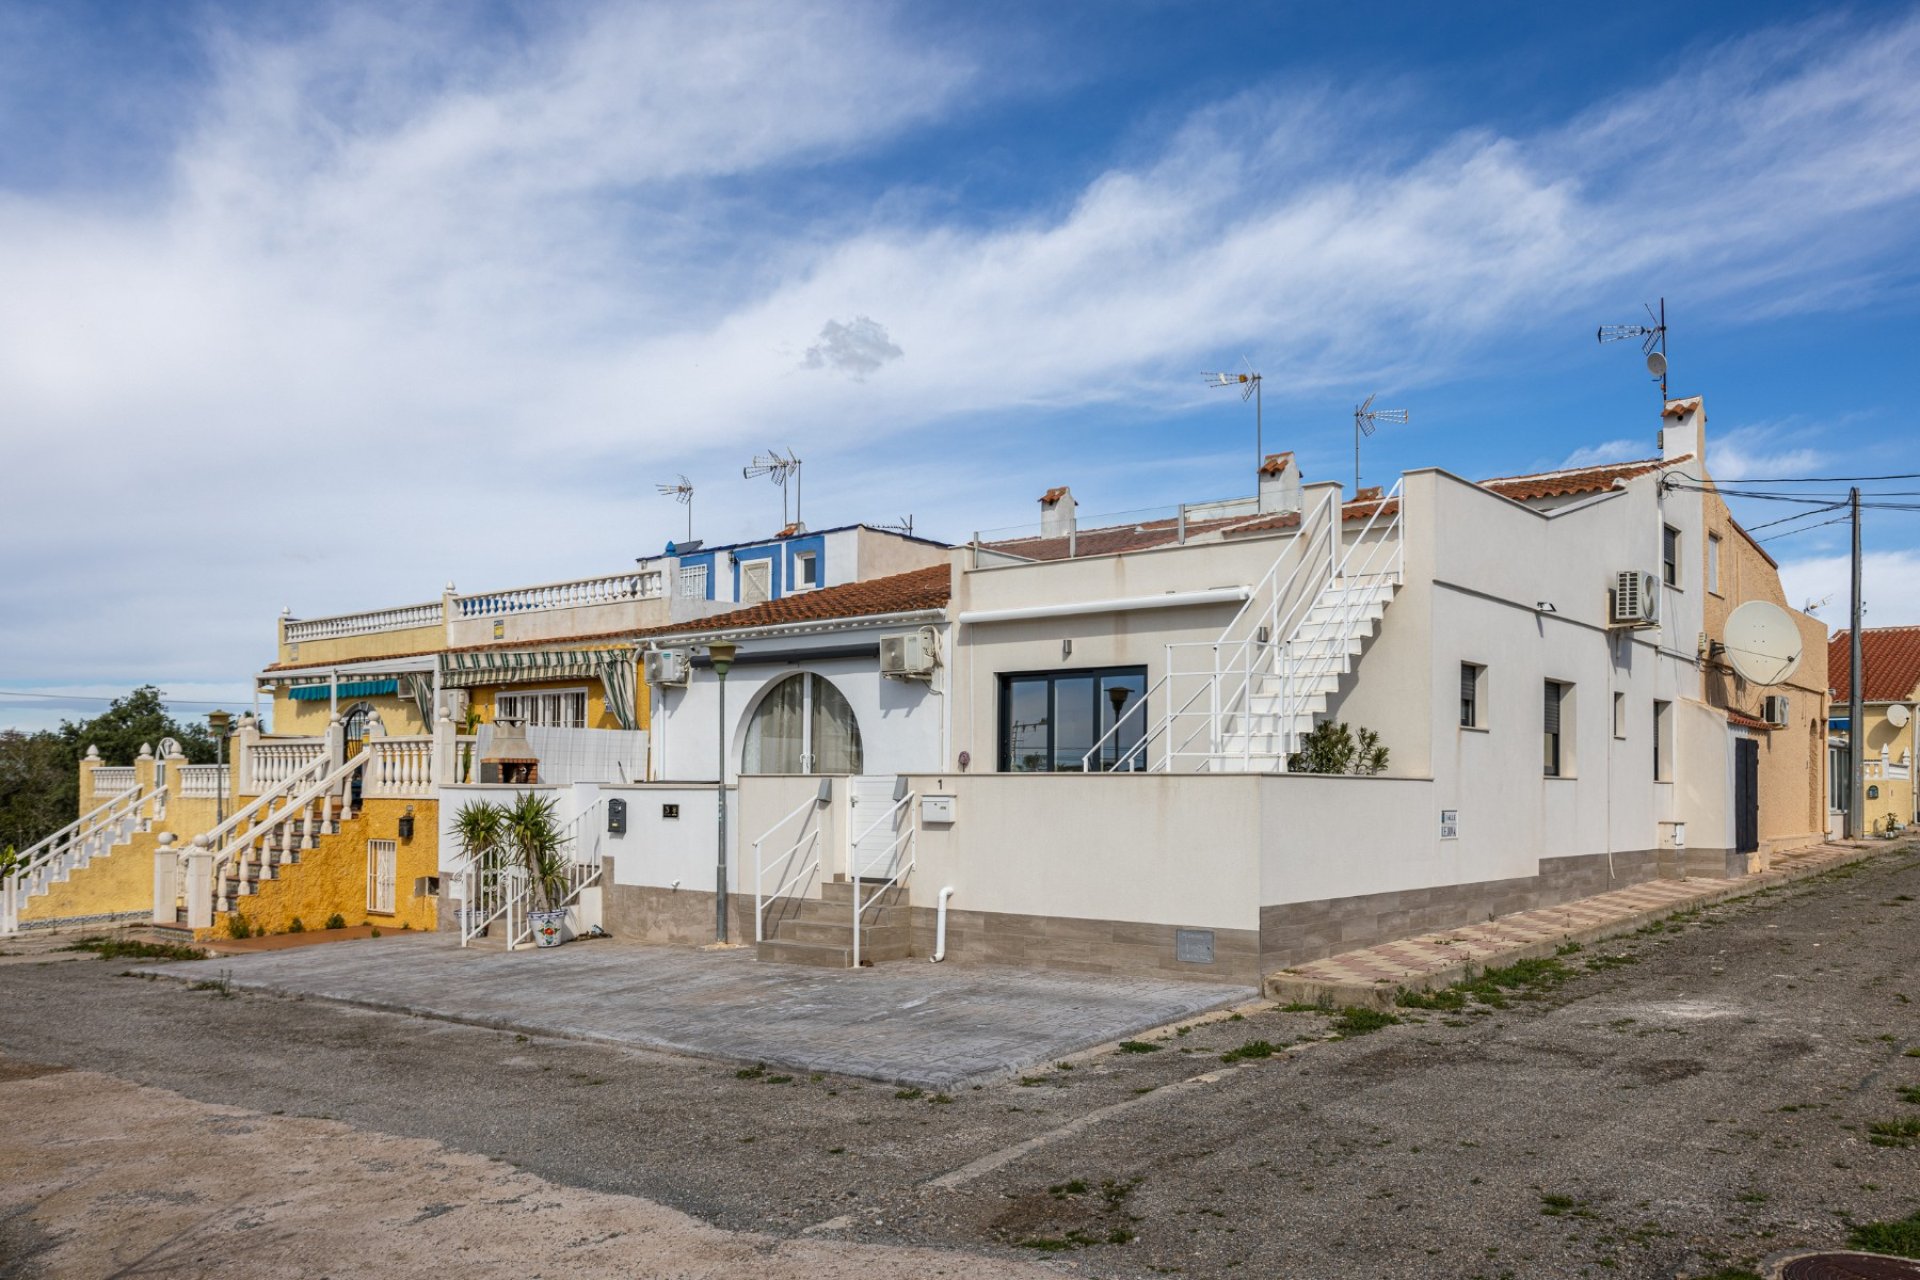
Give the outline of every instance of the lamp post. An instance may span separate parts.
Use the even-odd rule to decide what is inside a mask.
[[[216,762],[221,772],[216,782],[216,827],[224,822],[224,802],[226,773],[224,754],[224,743],[229,733],[232,719],[231,715],[223,710],[217,710],[208,714],[208,719],[216,747]]]
[[[725,708],[725,685],[726,677],[737,651],[737,645],[724,641],[715,641],[708,646],[710,660],[719,682],[718,706],[717,799],[718,803],[716,885],[716,943],[728,942],[728,869],[725,773],[727,761],[727,724]]]

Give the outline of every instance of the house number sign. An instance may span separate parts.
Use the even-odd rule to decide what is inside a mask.
[[[1454,840],[1458,838],[1458,809],[1441,809],[1440,814],[1440,840]]]

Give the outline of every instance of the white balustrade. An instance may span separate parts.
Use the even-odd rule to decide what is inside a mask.
[[[134,767],[97,767],[93,772],[93,791],[95,795],[117,795],[136,785],[136,775]]]
[[[289,644],[390,631],[436,626],[443,622],[443,604],[438,600],[427,603],[305,620],[288,620],[284,625],[284,639]]]
[[[326,751],[326,741],[322,738],[263,740],[255,743],[249,748],[245,766],[243,790],[250,794],[263,794],[272,791],[322,757]]]
[[[431,798],[435,793],[433,761],[435,741],[431,735],[419,736],[372,738],[366,744],[371,756],[364,784],[364,795],[374,797]]]
[[[220,765],[208,764],[178,766],[177,791],[184,798],[210,799],[215,798],[225,798],[229,793],[228,769]]]
[[[664,591],[663,574],[656,570],[569,581],[455,597],[455,606],[460,617],[469,618],[658,598]]]

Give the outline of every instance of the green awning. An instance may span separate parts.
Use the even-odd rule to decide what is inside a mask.
[[[632,650],[603,648],[570,650],[498,650],[453,652],[441,655],[441,675],[443,686],[456,688],[570,679],[601,679],[609,662],[632,662]]]
[[[341,698],[361,698],[373,696],[397,694],[398,679],[384,679],[341,682],[337,687],[337,696]],[[333,696],[334,687],[326,683],[296,685],[290,692],[292,699],[300,701],[329,701]]]

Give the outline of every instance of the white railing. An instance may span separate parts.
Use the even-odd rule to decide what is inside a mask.
[[[276,790],[283,784],[325,758],[327,749],[326,738],[296,738],[292,739],[262,739],[249,746],[242,774],[242,793],[262,795]]]
[[[456,869],[463,882],[460,928],[462,948],[485,933],[496,920],[504,923],[507,950],[514,950],[534,940],[530,916],[533,909],[533,884],[523,868],[511,863],[504,853],[489,858],[466,855]],[[561,845],[566,854],[565,888],[558,901],[549,904],[551,910],[564,910],[574,905],[585,891],[599,883],[604,873],[605,796],[568,822]]]
[[[324,754],[193,841],[193,847],[211,851],[215,911],[232,911],[237,894],[248,894],[269,868],[268,858],[276,868],[293,862],[295,853],[313,849],[318,827],[332,825],[346,805],[352,776],[366,764],[368,754],[364,751],[332,771]]]
[[[76,820],[18,853],[13,871],[0,879],[0,935],[18,931],[20,914],[29,898],[45,892],[71,874],[165,813],[165,787],[149,793],[137,785],[122,791]]]
[[[435,794],[434,760],[434,738],[430,735],[370,738],[364,743],[371,757],[364,785],[364,795],[371,797],[398,798],[429,798]]]
[[[817,796],[807,799],[752,843],[755,874],[756,941],[766,941],[765,918],[768,907],[776,905],[792,890],[803,884],[820,866],[820,826],[816,823],[773,860],[770,867],[763,862],[763,847],[776,833],[809,811],[820,808],[821,798]],[[804,865],[770,892],[765,891],[767,871],[773,870],[776,875],[784,875],[798,857]]]
[[[661,571],[651,570],[568,581],[454,597],[455,608],[460,618],[488,617],[503,614],[584,606],[661,597],[664,589]]]
[[[917,858],[917,824],[912,817],[915,793],[909,792],[878,819],[850,842],[848,878],[852,886],[851,898],[853,911],[852,966],[856,971],[861,964],[863,917],[867,909],[879,901],[891,890],[903,884],[914,869]],[[868,878],[860,874],[871,864],[860,850],[865,838],[889,823],[896,821],[903,809],[909,814],[908,822],[886,849],[882,865],[890,872],[873,893],[863,898],[862,886]],[[862,860],[860,866],[850,865],[856,859]]]
[[[229,770],[223,766],[214,764],[180,765],[177,770],[177,793],[183,798],[203,799],[212,798],[226,798],[229,793]]]
[[[137,780],[135,767],[112,767],[104,766],[93,769],[92,787],[94,795],[110,795],[117,796],[135,785]]]
[[[444,619],[442,602],[438,600],[420,604],[306,620],[287,620],[284,624],[284,640],[293,643],[440,625]]]

